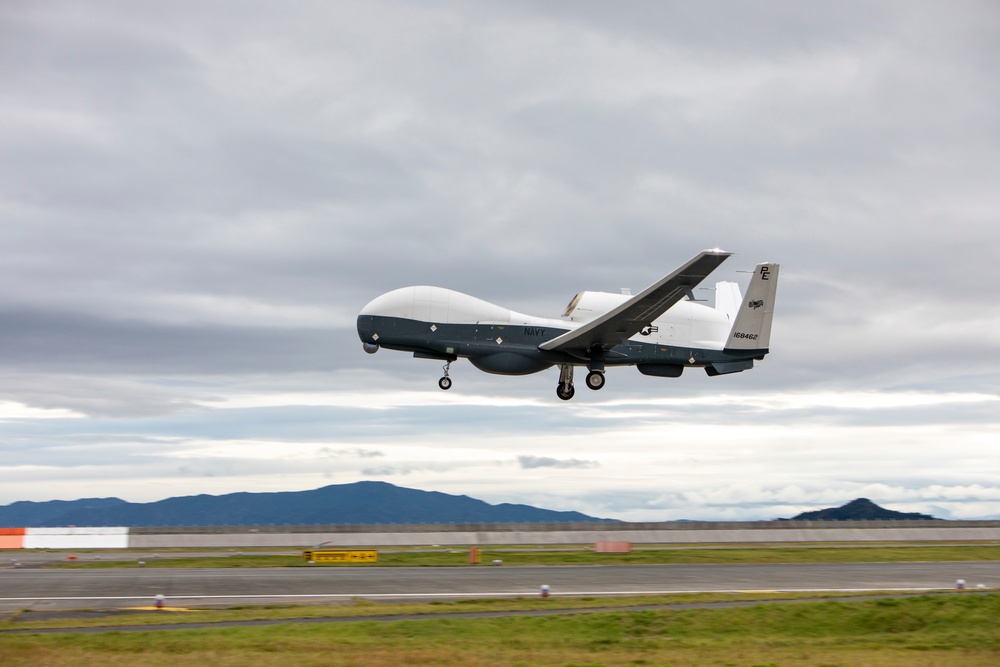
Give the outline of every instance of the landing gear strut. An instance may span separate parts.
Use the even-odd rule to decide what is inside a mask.
[[[573,366],[568,364],[560,366],[560,377],[556,392],[558,397],[562,400],[567,401],[573,398],[575,394],[575,389],[573,383]]]
[[[443,390],[447,390],[451,388],[452,384],[452,381],[449,376],[450,362],[447,362],[443,368],[443,377],[439,379],[438,384],[439,388]]]

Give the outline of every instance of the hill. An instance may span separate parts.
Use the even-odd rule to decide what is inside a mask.
[[[859,520],[936,520],[934,516],[916,513],[904,513],[883,508],[866,498],[858,498],[840,507],[800,513],[791,520],[808,520],[815,521],[819,520],[834,521]]]
[[[470,497],[410,489],[383,482],[366,481],[350,484],[332,485],[309,491],[291,492],[235,493],[217,496],[207,495],[176,497],[149,503],[132,503],[116,498],[37,502],[23,501],[0,507],[0,526],[13,527],[100,526],[142,527],[146,526],[291,525],[447,523],[517,523],[607,521],[576,512],[553,511],[520,504],[490,504]]]

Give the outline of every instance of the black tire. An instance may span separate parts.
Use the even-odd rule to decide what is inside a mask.
[[[591,371],[586,378],[586,383],[587,387],[593,390],[599,390],[605,386],[605,378],[603,373],[595,371]]]
[[[557,387],[557,396],[562,400],[567,401],[573,398],[575,394],[575,387],[571,384],[559,383]]]
[[[447,390],[451,388],[452,382],[449,377],[442,377],[438,383],[439,388],[443,390]]]

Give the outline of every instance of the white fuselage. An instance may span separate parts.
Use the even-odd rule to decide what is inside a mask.
[[[694,300],[697,286],[732,254],[717,248],[705,250],[635,295],[587,291],[577,293],[560,317],[538,317],[514,311],[466,294],[438,287],[414,286],[389,291],[366,304],[357,318],[357,330],[365,353],[374,354],[381,349],[412,353],[415,358],[446,361],[438,386],[445,391],[453,385],[448,370],[453,361],[464,358],[481,371],[501,375],[528,375],[556,367],[560,370],[556,393],[562,401],[574,397],[573,368],[586,367],[586,387],[597,391],[604,386],[607,367],[633,366],[642,375],[665,378],[679,378],[686,369],[700,368],[711,377],[748,371],[767,354],[779,266],[775,263],[757,264],[744,297],[734,282],[716,282],[714,308]]]
[[[600,292],[581,292],[571,302],[562,317],[552,318],[538,317],[517,312],[454,290],[429,286],[410,286],[391,291],[376,298],[362,309],[361,315],[377,315],[385,317],[395,317],[434,324],[482,324],[517,325],[572,330],[628,300],[629,295]],[[647,335],[639,334],[629,339],[641,343],[722,350],[732,325],[730,313],[695,302],[681,300],[652,323],[653,328]],[[719,283],[720,287],[732,283]]]

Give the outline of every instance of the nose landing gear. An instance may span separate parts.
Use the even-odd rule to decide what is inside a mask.
[[[447,390],[451,388],[452,384],[452,381],[449,376],[450,362],[447,362],[443,367],[443,377],[439,379],[438,384],[439,388],[443,390]]]

